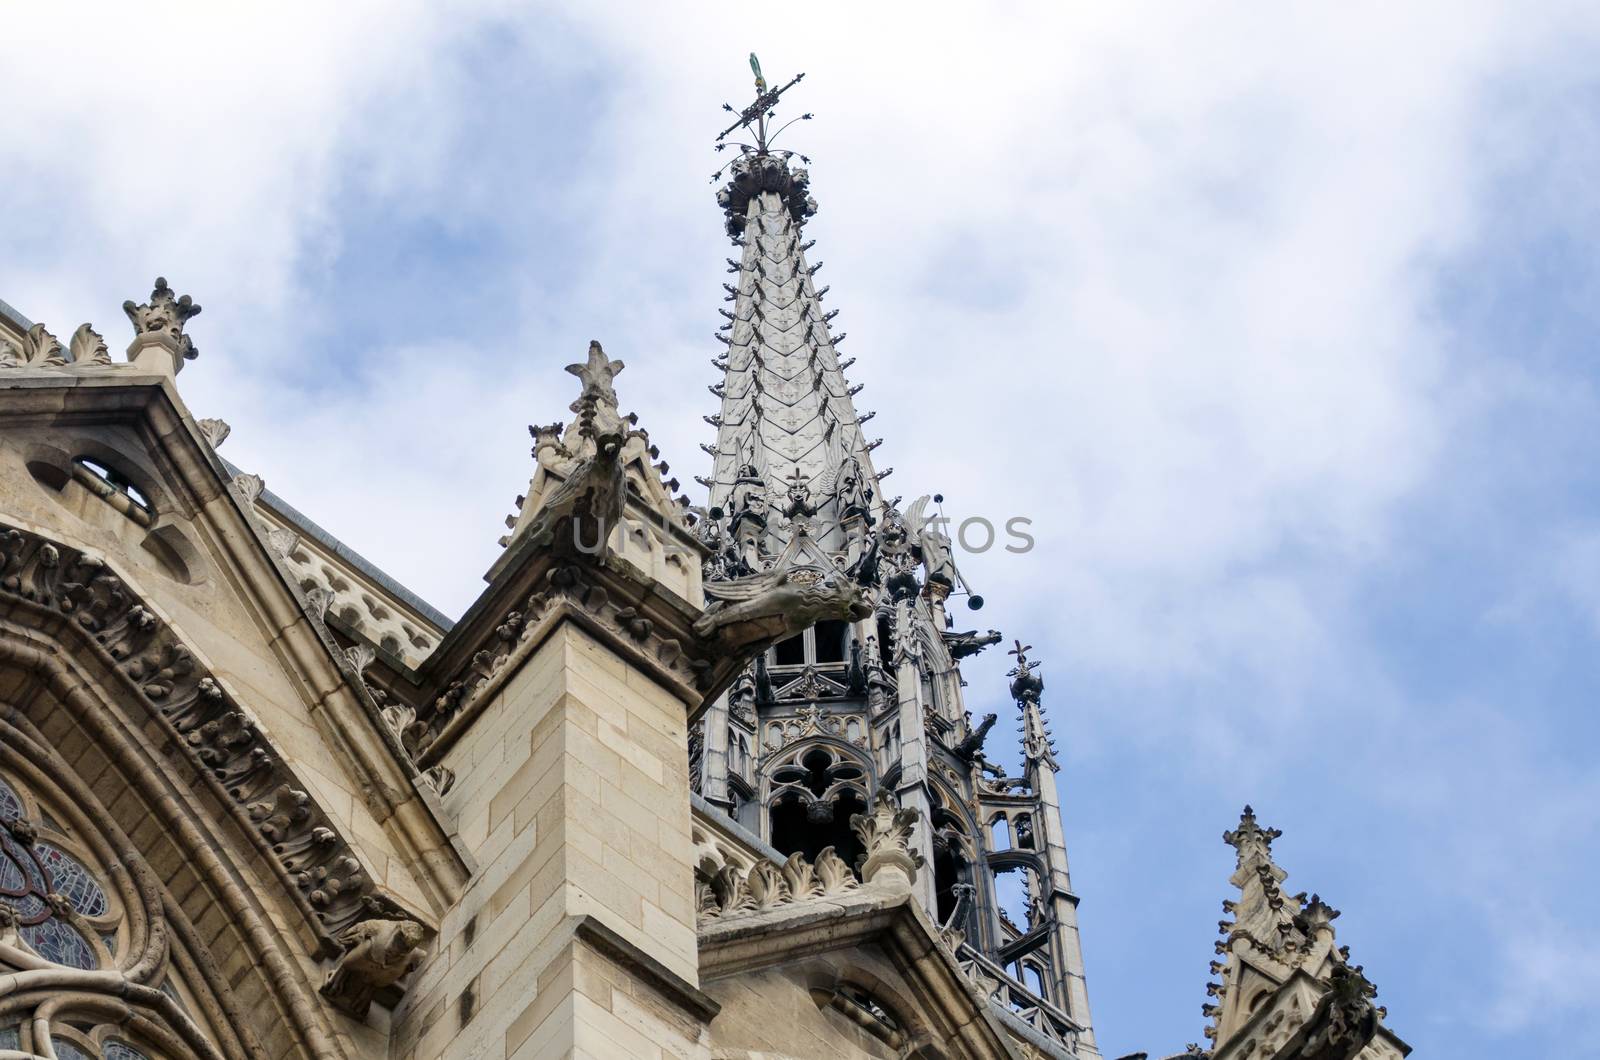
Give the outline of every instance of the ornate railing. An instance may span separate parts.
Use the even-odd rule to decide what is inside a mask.
[[[991,1002],[1008,1011],[1050,1040],[1073,1052],[1077,1050],[1078,1025],[1060,1009],[1029,989],[999,965],[965,943],[957,951],[957,961],[970,979],[990,989],[989,995]]]

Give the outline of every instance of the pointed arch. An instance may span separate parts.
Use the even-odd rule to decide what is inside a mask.
[[[866,811],[876,787],[874,767],[868,754],[846,740],[829,737],[817,737],[793,742],[767,758],[761,772],[764,835],[782,854],[803,853],[810,861],[829,846],[851,864],[861,852],[859,840],[848,826],[851,816]]]
[[[142,1043],[155,1054],[205,1057],[344,1056],[318,991],[318,959],[338,952],[331,937],[342,925],[378,911],[362,901],[369,888],[347,842],[299,785],[288,765],[177,635],[103,560],[33,534],[0,527],[0,769],[74,835],[74,849],[104,869],[103,879],[128,917],[126,939],[100,943],[99,955],[136,954],[137,959],[90,971],[50,963],[0,930],[0,964],[11,967],[16,987],[0,998],[0,1029],[11,1019],[40,1055],[50,1056],[53,1020],[96,1026],[97,1042]],[[65,1051],[85,1045],[67,1034]]]

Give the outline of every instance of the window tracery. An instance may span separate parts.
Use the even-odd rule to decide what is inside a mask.
[[[800,852],[813,860],[824,847],[831,846],[849,863],[861,854],[860,843],[848,827],[850,816],[866,811],[870,780],[867,764],[839,747],[829,744],[806,744],[785,754],[769,767],[770,786],[768,796],[771,842],[785,854]]]
[[[128,924],[130,898],[109,882],[111,876],[94,852],[105,849],[104,838],[80,835],[59,820],[84,822],[86,806],[75,813],[63,813],[41,776],[24,767],[22,776],[9,769],[0,776],[0,968],[19,972],[49,964],[102,974],[139,959],[138,947],[147,945],[149,929]],[[59,1060],[157,1060],[174,1054],[164,1047],[156,1052],[130,1038],[120,1020],[127,1014],[120,1006],[109,1006],[84,984],[63,983],[53,999],[37,1010],[37,1017],[49,1010],[49,1051]],[[36,1054],[46,1052],[27,1018],[20,1023],[0,1024],[0,1049]],[[179,972],[170,960],[156,971],[160,989],[192,1020],[174,981]],[[18,1009],[9,1006],[0,1021],[17,1019]],[[133,952],[120,952],[131,938]]]
[[[4,776],[0,778],[0,868],[0,900],[6,908],[0,916],[30,950],[50,962],[84,970],[100,968],[109,957],[121,918],[102,885],[78,858],[63,848],[70,842],[50,815],[31,811],[16,788]]]

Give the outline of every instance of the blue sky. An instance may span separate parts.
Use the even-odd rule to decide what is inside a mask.
[[[963,570],[990,602],[978,619],[1037,646],[1058,746],[1094,1012],[1106,1054],[1171,1052],[1200,1037],[1204,980],[1231,862],[1219,836],[1247,800],[1274,826],[1290,881],[1344,910],[1339,933],[1379,987],[1393,1027],[1426,1055],[1600,1057],[1600,931],[1584,910],[1599,860],[1594,690],[1600,677],[1600,472],[1594,470],[1600,226],[1600,18],[1580,4],[1245,5],[898,5],[754,9],[464,4],[450,12],[399,2],[262,10],[8,14],[9,134],[2,144],[0,297],[64,335],[88,318],[119,345],[122,303],[160,273],[206,306],[180,390],[196,413],[232,423],[227,456],[449,613],[471,601],[530,467],[525,424],[562,417],[572,381],[560,371],[593,336],[629,365],[618,386],[684,482],[702,469],[726,244],[709,183],[721,102],[749,91],[744,55],[755,48],[770,75],[807,70],[798,98],[818,119],[787,134],[811,156],[820,214],[809,224],[863,393],[896,493],[944,492],[950,514],[1033,518],[1036,550],[967,557]],[[997,652],[969,668],[971,707],[1011,715]]]

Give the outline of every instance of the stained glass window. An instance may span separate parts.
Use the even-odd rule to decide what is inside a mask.
[[[35,848],[50,880],[53,890],[67,899],[79,914],[92,918],[102,916],[107,912],[107,901],[102,889],[78,861],[54,845],[41,840]]]
[[[25,925],[19,928],[19,934],[29,946],[48,961],[81,969],[95,969],[99,963],[92,948],[76,930],[66,923],[54,916],[36,925]]]
[[[150,1060],[145,1054],[122,1041],[112,1040],[105,1044],[102,1054],[103,1060]]]
[[[59,1060],[93,1060],[93,1058],[70,1040],[57,1036],[52,1036],[51,1043]]]
[[[93,919],[106,917],[111,908],[103,887],[78,860],[55,843],[41,839],[28,843],[14,835],[11,828],[0,827],[0,899],[15,911],[19,936],[31,948],[48,961],[82,969],[95,969],[100,965],[93,945],[67,921],[59,917],[46,898],[58,893],[79,915]],[[14,822],[24,817],[25,805],[14,787],[0,778],[0,822]],[[39,816],[52,831],[60,832],[60,826],[47,816]]]

